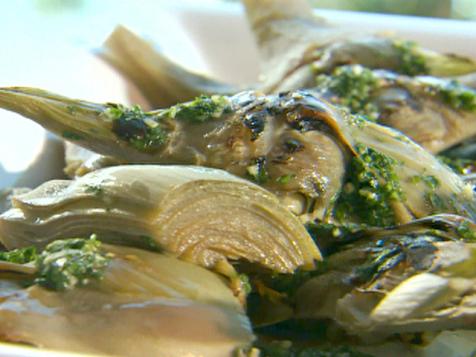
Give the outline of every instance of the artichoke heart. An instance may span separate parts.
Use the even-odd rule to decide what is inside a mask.
[[[127,165],[97,170],[74,181],[62,180],[50,181],[26,194],[13,197],[13,208],[0,216],[0,234],[4,245],[9,249],[33,245],[41,247],[52,240],[67,236],[82,236],[96,233],[101,240],[126,243],[141,246],[153,244],[157,248],[206,267],[213,267],[219,262],[227,259],[254,262],[277,272],[293,272],[297,267],[312,268],[315,260],[321,259],[319,251],[299,220],[294,216],[270,193],[258,186],[219,170],[184,166]]]
[[[389,230],[378,230],[329,256],[325,268],[300,286],[295,295],[297,316],[301,318],[332,319],[350,334],[359,336],[365,340],[383,340],[394,334],[406,334],[442,331],[448,329],[476,329],[475,289],[476,247],[474,243],[474,223],[457,216],[444,215],[431,217]],[[426,229],[421,223],[430,224]]]
[[[222,278],[216,274],[194,264],[156,253],[134,248],[102,244],[99,248],[108,261],[101,276],[90,280],[86,285],[73,287],[63,291],[55,291],[38,284],[38,278],[32,282],[30,276],[35,273],[26,274],[20,270],[0,268],[0,285],[2,289],[2,299],[0,303],[0,333],[2,341],[20,343],[47,349],[120,356],[182,356],[186,355],[231,356],[236,349],[251,344],[253,337],[250,324],[238,300]],[[66,251],[56,251],[51,258],[59,253],[66,254],[66,265],[71,259],[72,246],[77,245],[81,239],[55,241],[51,244],[67,247]],[[58,275],[49,274],[47,279],[58,279]],[[53,250],[50,244],[46,249]]]

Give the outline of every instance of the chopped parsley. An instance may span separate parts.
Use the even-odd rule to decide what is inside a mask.
[[[260,157],[256,159],[255,159],[252,165],[251,165],[246,168],[247,174],[248,177],[255,182],[259,184],[263,184],[269,181],[269,177],[268,173],[266,169],[266,160],[264,157]]]
[[[470,88],[463,86],[458,82],[453,80],[440,85],[432,85],[427,87],[427,91],[431,93],[439,96],[443,102],[447,104],[451,107],[458,110],[471,111],[476,111],[476,91]]]
[[[71,131],[65,130],[62,134],[63,138],[64,138],[68,140],[78,141],[83,139],[82,136],[76,133]]]
[[[397,161],[371,148],[358,143],[355,148],[358,155],[352,158],[350,165],[347,171],[347,177],[342,190],[337,200],[334,212],[336,218],[341,222],[352,221],[352,219],[358,219],[358,223],[367,224],[373,226],[388,226],[396,223],[394,210],[391,203],[404,199],[404,197],[396,171]]]
[[[230,104],[229,99],[225,96],[220,96],[218,95],[208,96],[203,95],[190,102],[178,104],[167,110],[167,111],[171,118],[197,123],[202,123],[212,119],[220,117],[225,112],[230,111]]]
[[[163,250],[160,246],[156,241],[155,239],[149,236],[144,235],[139,237],[139,245],[144,248],[151,251],[158,252],[162,252]]]
[[[24,264],[36,261],[37,257],[37,252],[35,247],[28,247],[24,248],[16,249],[10,251],[0,252],[0,260],[12,263],[19,264]]]
[[[132,146],[141,151],[150,151],[158,148],[164,145],[167,141],[167,134],[160,124],[160,123],[154,115],[143,112],[141,108],[137,105],[129,108],[116,104],[109,104],[105,114],[108,118],[112,119],[112,130],[120,139],[128,141]]]
[[[438,156],[438,159],[441,161],[449,167],[458,174],[463,175],[467,175],[476,172],[476,160],[457,158],[452,158],[444,156]]]
[[[67,108],[66,109],[69,114],[73,115],[77,114],[76,113],[79,109],[80,108],[74,105],[69,105],[65,107]]]
[[[218,118],[225,112],[230,111],[230,103],[228,97],[215,95],[213,96],[201,96],[190,102],[178,104],[167,109],[156,112],[146,113],[137,105],[130,108],[117,104],[109,104],[107,109],[104,114],[112,120],[112,130],[119,138],[128,142],[139,151],[153,151],[158,149],[167,143],[168,138],[168,134],[163,121],[172,119],[197,123],[202,123],[214,118]]]
[[[252,288],[249,277],[245,274],[239,274],[240,284],[241,282],[241,287],[246,295],[250,294],[252,290]]]
[[[295,174],[286,174],[288,175],[283,175],[276,178],[276,182],[283,185],[290,183],[296,176]]]
[[[415,42],[409,41],[395,41],[393,45],[397,52],[398,58],[400,63],[400,67],[398,68],[398,72],[407,75],[412,76],[428,74],[429,73],[429,69],[426,63],[425,57],[419,52],[419,46]]]
[[[418,175],[411,177],[411,183],[417,183],[421,182],[424,183],[427,188],[431,190],[435,190],[440,186],[440,182],[439,181],[435,176],[431,175]]]
[[[36,260],[38,271],[38,276],[35,280],[35,283],[47,288],[60,291],[69,290],[77,286],[84,286],[94,279],[101,279],[105,269],[109,262],[109,258],[100,249],[101,243],[93,236],[89,239],[84,239],[78,238],[74,239],[58,240],[47,245],[43,252],[39,254]]]
[[[464,221],[458,225],[456,229],[456,230],[458,234],[462,239],[467,241],[476,242],[476,233],[474,229],[471,226],[469,221]]]
[[[102,195],[104,190],[103,189],[101,186],[97,185],[86,185],[85,190],[86,193],[90,193],[96,196],[98,196]]]
[[[378,88],[378,78],[374,75],[373,71],[360,65],[352,65],[350,66],[341,66],[336,68],[331,75],[322,74],[316,77],[317,88],[323,91],[329,92],[334,96],[330,99],[336,104],[341,105],[349,109],[352,114],[359,114],[364,115],[369,119],[373,121],[377,120],[379,115],[378,110],[375,104],[371,103],[370,99],[373,91]]]

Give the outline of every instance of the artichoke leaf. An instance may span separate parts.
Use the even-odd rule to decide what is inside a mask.
[[[312,268],[315,259],[320,260],[319,251],[299,220],[280,204],[272,194],[257,186],[220,170],[195,167],[177,166],[128,165],[107,168],[92,172],[74,181],[60,180],[47,182],[29,193],[15,197],[13,203],[14,207],[0,216],[0,230],[3,244],[9,249],[33,245],[42,247],[52,240],[67,236],[83,236],[95,233],[103,240],[119,243],[124,242],[140,246],[152,242],[157,248],[206,267],[213,267],[221,261],[228,259],[249,261],[280,272],[291,272],[298,267]]]
[[[100,249],[110,260],[100,279],[91,280],[86,286],[74,288],[59,292],[47,289],[35,284],[27,288],[22,287],[19,278],[10,280],[1,271],[2,299],[0,306],[1,335],[3,341],[27,344],[42,348],[75,352],[127,356],[143,355],[172,356],[194,355],[231,356],[235,349],[249,344],[253,339],[251,327],[238,300],[221,277],[199,266],[160,254],[133,248],[107,245],[103,244]]]
[[[454,213],[475,219],[474,195],[471,186],[463,182],[460,176],[455,173],[426,150],[397,131],[371,122],[365,122],[360,125],[350,126],[353,139],[381,153],[394,160],[396,167],[395,172],[398,177],[398,181],[403,193],[405,205],[414,217],[420,218],[438,213]]]
[[[462,241],[447,240],[453,237],[462,237],[450,227],[433,229],[420,227],[416,224],[410,224],[399,232],[397,228],[392,231],[369,232],[370,236],[360,239],[329,256],[324,273],[315,275],[299,287],[295,295],[298,318],[332,319],[350,334],[359,336],[366,341],[381,341],[394,334],[407,334],[456,329],[476,329],[476,312],[474,308],[475,288],[476,244]]]
[[[152,108],[165,107],[184,101],[190,100],[203,94],[229,94],[239,92],[239,88],[219,82],[189,71],[168,59],[154,48],[153,45],[144,40],[123,26],[118,26],[109,37],[97,54],[101,58],[137,87]]]
[[[470,59],[450,54],[442,54],[416,45],[412,43],[379,35],[366,34],[363,30],[360,34],[339,28],[314,15],[312,7],[306,0],[292,1],[275,0],[263,1],[243,0],[249,22],[260,51],[264,83],[267,92],[275,92],[313,87],[316,73],[326,73],[343,64],[360,64],[366,67],[386,69],[409,74],[426,74],[445,77],[462,75],[476,71],[476,63]]]
[[[476,132],[475,118],[476,112],[476,91],[453,80],[426,76],[407,76],[383,70],[373,70],[357,65],[339,66],[331,75],[319,75],[316,88],[318,93],[333,103],[348,108],[352,114],[365,115],[368,119],[396,129],[402,132],[431,152],[438,153],[454,145],[474,136]]]

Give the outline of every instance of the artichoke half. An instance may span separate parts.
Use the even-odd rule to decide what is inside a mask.
[[[474,273],[476,266],[475,226],[472,222],[457,216],[443,215],[431,217],[392,229],[369,231],[353,242],[346,245],[327,258],[327,262],[321,271],[300,286],[294,295],[297,317],[309,319],[332,319],[349,334],[358,336],[367,342],[384,340],[396,334],[407,335],[422,333],[433,333],[450,329],[476,329],[476,277]]]
[[[476,71],[476,63],[470,59],[452,55],[441,54],[431,50],[422,48],[412,43],[366,33],[359,34],[333,26],[322,19],[314,16],[313,10],[308,1],[300,0],[291,2],[284,0],[269,0],[265,1],[243,0],[249,22],[260,51],[265,88],[269,91],[279,92],[279,91],[313,87],[316,74],[331,72],[334,68],[346,64],[359,64],[368,68],[385,69],[409,75],[424,74],[440,77],[447,77],[463,75]]]
[[[272,194],[257,186],[219,170],[184,166],[127,165],[98,170],[73,181],[57,180],[47,182],[30,192],[13,198],[13,208],[0,215],[0,235],[3,245],[9,249],[32,245],[42,247],[52,240],[95,233],[101,240],[157,249],[205,267],[216,268],[223,262],[229,260],[242,260],[260,265],[277,272],[293,272],[297,267],[312,268],[315,260],[321,259],[319,251],[299,220],[283,207]]]
[[[359,65],[339,66],[330,75],[318,75],[316,90],[318,94],[333,103],[348,108],[351,113],[365,116],[369,119],[403,132],[432,153],[439,153],[446,149],[476,135],[476,91],[452,80],[425,76],[419,76],[413,77],[382,70],[372,70]]]
[[[240,88],[210,79],[202,75],[193,73],[173,62],[156,50],[154,46],[122,26],[118,26],[113,32],[98,52],[98,56],[113,67],[135,86],[147,102],[153,108],[164,107],[172,105],[182,101],[190,100],[202,94],[229,94],[238,92]]]
[[[116,158],[121,162],[137,163],[188,164],[219,168],[246,179],[253,181],[277,195],[280,201],[305,222],[314,220],[362,223],[377,226],[386,226],[437,213],[454,213],[474,218],[473,190],[448,168],[419,146],[398,132],[349,114],[304,91],[268,96],[253,92],[243,92],[231,97],[223,96],[199,97],[193,101],[145,113],[138,107],[128,108],[118,104],[98,104],[74,100],[36,89],[26,88],[2,88],[0,92],[0,107],[11,110],[30,118],[68,140],[98,153]]]
[[[0,304],[0,329],[2,341],[19,343],[46,349],[63,350],[73,352],[122,356],[182,356],[186,355],[231,356],[235,349],[249,345],[254,339],[250,324],[238,300],[221,277],[197,265],[181,261],[175,258],[139,249],[101,244],[95,241],[80,239],[54,241],[34,259],[25,263],[10,263],[10,267],[0,266],[0,282],[2,289],[2,298]],[[18,254],[22,251],[14,251],[9,255]]]

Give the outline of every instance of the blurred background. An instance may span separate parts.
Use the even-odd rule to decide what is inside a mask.
[[[311,0],[311,3],[318,8],[358,11],[381,13],[385,13],[411,15],[430,17],[450,18],[459,19],[476,19],[476,0],[402,0],[398,1],[392,0]],[[36,0],[38,7],[46,11],[54,11],[68,8],[72,9],[79,8],[87,3],[93,3],[89,0]],[[102,1],[96,1],[97,4]],[[120,0],[115,3],[122,2]],[[181,0],[174,0],[177,2]]]
[[[314,6],[322,8],[345,10],[395,14],[412,15],[428,17],[455,18],[453,19],[476,19],[476,1],[474,0],[380,0],[312,0]]]

